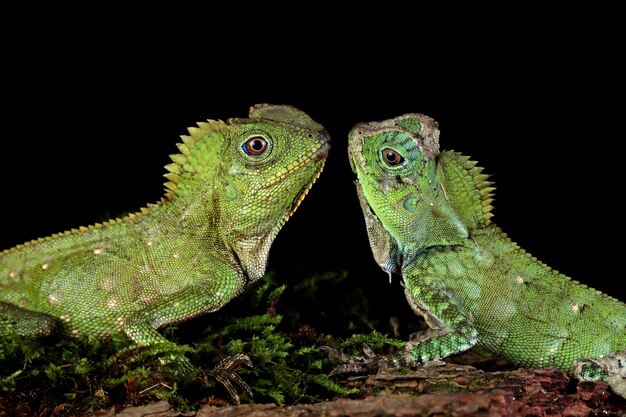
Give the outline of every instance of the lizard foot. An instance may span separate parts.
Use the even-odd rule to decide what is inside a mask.
[[[108,359],[109,369],[120,364],[128,364],[144,360],[148,357],[153,356],[157,357],[159,367],[164,365],[166,373],[170,374],[175,377],[186,376],[192,375],[196,370],[184,353],[190,350],[187,347],[169,343],[167,344],[161,344],[142,346],[131,346],[120,351]]]
[[[250,398],[252,398],[253,394],[250,388],[247,384],[235,371],[243,365],[250,367],[252,367],[252,361],[247,355],[241,354],[236,354],[232,356],[221,360],[212,370],[206,371],[202,377],[206,380],[209,377],[213,378],[225,388],[229,394],[232,400],[236,405],[240,405],[240,399],[238,391],[241,391]],[[238,390],[235,386],[239,388]]]
[[[350,373],[371,373],[381,367],[382,363],[381,359],[376,355],[368,345],[364,344],[362,347],[363,352],[363,356],[354,355],[349,355],[329,346],[323,346],[319,348],[324,350],[332,357],[344,363],[336,367],[329,373],[329,376]]]

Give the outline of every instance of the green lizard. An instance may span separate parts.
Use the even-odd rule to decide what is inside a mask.
[[[250,118],[232,118],[225,122],[212,120],[191,128],[178,147],[180,154],[170,155],[173,162],[167,166],[165,196],[157,203],[125,217],[43,238],[0,252],[0,333],[29,336],[46,335],[55,329],[80,339],[125,336],[136,346],[155,347],[155,351],[175,351],[177,346],[156,331],[159,327],[218,310],[264,274],[269,249],[278,232],[294,212],[322,171],[329,149],[329,137],[324,128],[304,113],[290,106],[256,105],[250,109]],[[190,370],[185,356],[173,360],[184,370]]]
[[[418,114],[407,114],[390,120],[355,125],[349,135],[349,154],[372,251],[376,262],[389,274],[397,272],[402,274],[406,298],[414,311],[424,317],[432,332],[422,341],[408,344],[406,351],[381,361],[362,358],[336,368],[335,373],[360,371],[383,365],[392,368],[410,366],[445,357],[478,345],[517,364],[528,367],[554,367],[572,372],[581,379],[606,379],[617,393],[626,396],[626,304],[570,279],[543,264],[512,242],[491,220],[493,185],[469,157],[450,151],[439,152],[439,132],[437,123],[429,117]]]

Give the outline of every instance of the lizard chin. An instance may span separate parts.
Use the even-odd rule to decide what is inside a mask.
[[[327,133],[323,132],[323,136],[326,141],[316,150],[311,154],[309,156],[309,163],[321,163],[310,184],[303,186],[302,188],[294,200],[290,208],[282,219],[279,228],[282,228],[289,219],[295,212],[309,191],[321,174],[323,170],[325,161],[328,155],[330,148],[329,137]]]
[[[316,173],[311,183],[304,186],[300,191],[294,200],[291,207],[282,219],[280,225],[281,229],[295,212],[313,185],[322,173],[324,165],[322,164]]]

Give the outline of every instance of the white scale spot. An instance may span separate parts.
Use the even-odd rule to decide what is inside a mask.
[[[152,271],[152,267],[148,265],[145,265],[138,268],[138,272],[141,274],[146,274],[151,272]]]
[[[66,323],[72,322],[71,321],[71,316],[69,315],[62,315],[58,318],[62,321]]]
[[[41,265],[42,270],[44,270],[48,269],[49,265],[49,263],[45,263]]]
[[[114,282],[113,278],[106,278],[102,281],[101,286],[101,288],[104,290],[112,290],[114,286]]]
[[[72,330],[71,334],[74,336],[78,336],[79,335],[79,331],[77,329],[73,329],[75,330]]]
[[[174,253],[172,256],[174,259],[178,259],[180,256],[178,253]]]
[[[98,249],[94,249],[93,253],[97,255],[103,253],[103,249],[101,248],[96,248]]]
[[[156,295],[155,294],[145,293],[140,297],[141,302],[145,304],[150,304],[156,297]]]
[[[9,274],[9,278],[15,278],[17,274],[15,273],[17,272],[11,271]]]
[[[48,297],[48,302],[53,305],[57,305],[60,301],[58,296],[55,294],[50,294]]]
[[[518,284],[522,284],[524,283],[524,279],[520,276],[519,276],[515,278],[515,282]]]
[[[123,316],[120,316],[116,318],[116,321],[117,325],[122,326],[125,324],[125,320]]]
[[[118,307],[119,303],[119,301],[117,297],[113,297],[108,300],[106,304],[108,308],[114,308]]]
[[[575,303],[571,305],[571,310],[574,312],[578,312],[579,310],[579,305]]]
[[[153,243],[152,241],[147,241],[147,246],[150,247],[154,244]]]

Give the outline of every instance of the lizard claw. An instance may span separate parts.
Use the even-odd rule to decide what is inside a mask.
[[[367,344],[363,344],[362,348],[363,352],[363,356],[345,354],[334,348],[327,346],[320,347],[320,349],[324,350],[332,357],[344,363],[336,367],[329,373],[329,376],[350,373],[362,373],[367,372],[369,373],[381,367],[380,359]]]
[[[243,391],[250,399],[254,396],[248,384],[234,371],[243,365],[250,367],[252,367],[252,361],[247,355],[241,354],[236,354],[232,356],[225,358],[221,361],[211,370],[206,372],[205,377],[209,376],[213,378],[225,388],[229,394],[232,400],[236,405],[240,405],[240,399],[236,385],[239,389],[239,391]]]

